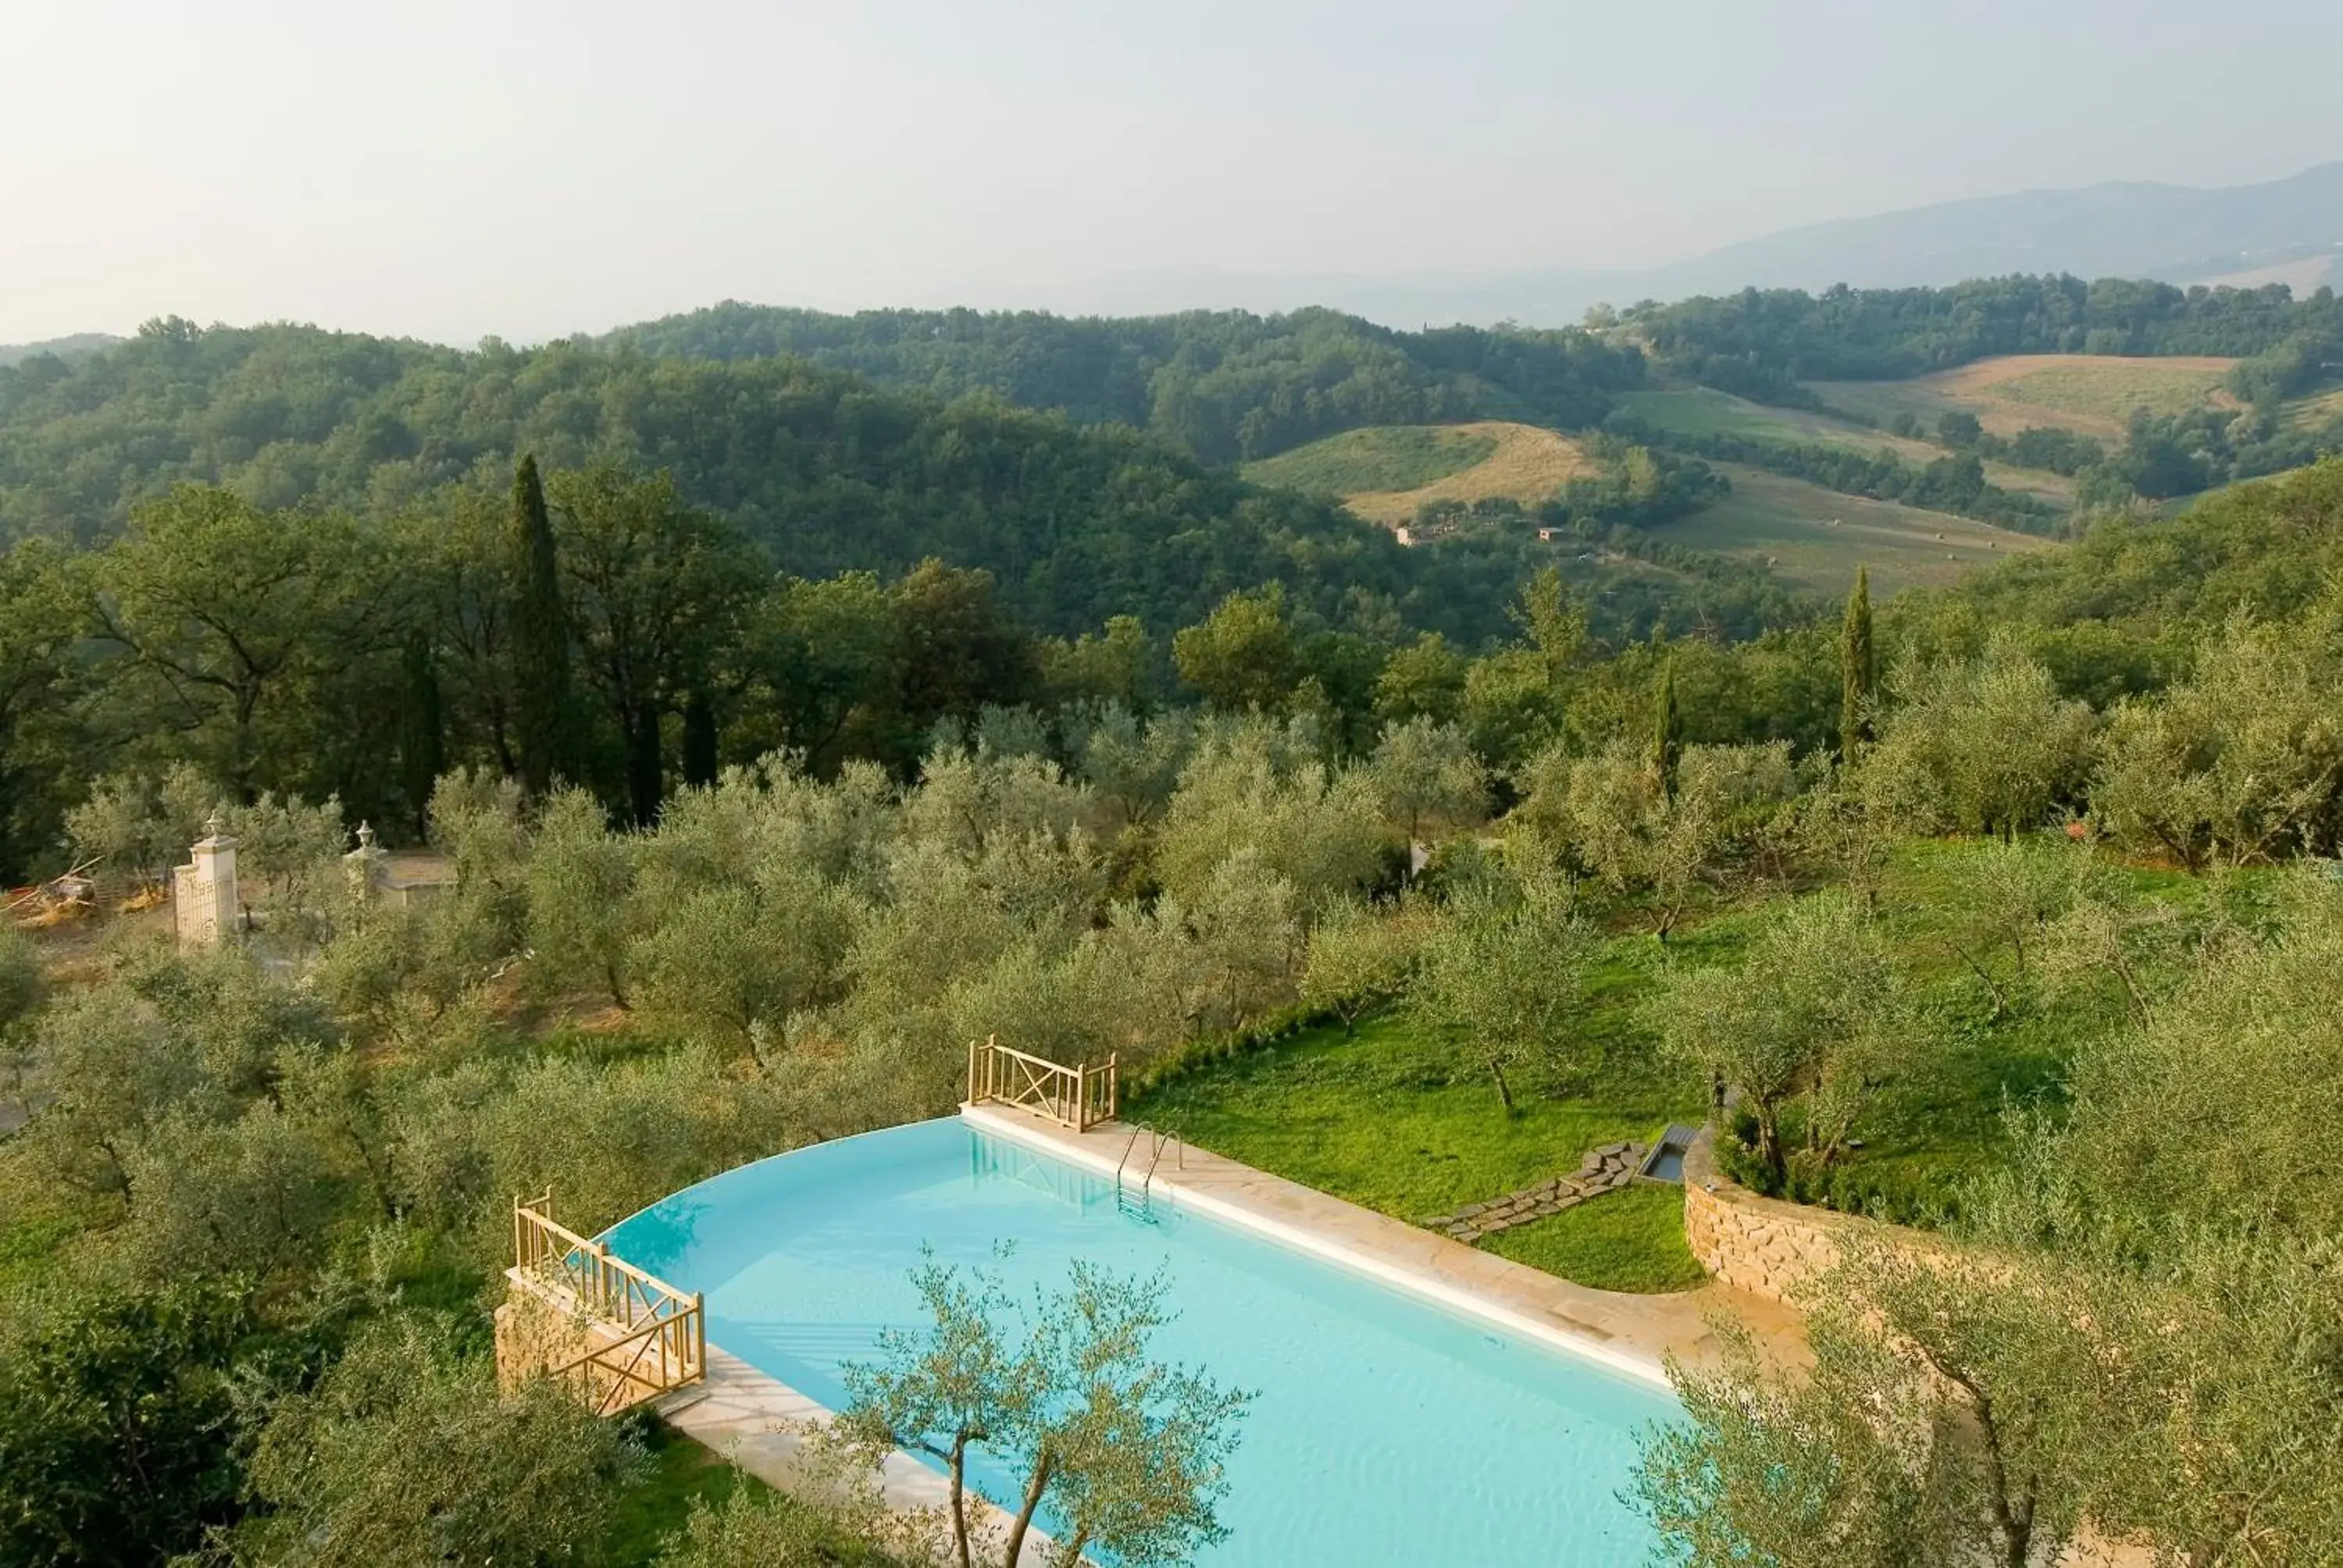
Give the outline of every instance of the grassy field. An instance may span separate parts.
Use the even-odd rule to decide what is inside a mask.
[[[1857,565],[1868,566],[1875,593],[1890,594],[1903,587],[1947,583],[1973,567],[2052,546],[2049,541],[1955,516],[1855,497],[1741,465],[1713,464],[1732,481],[1733,493],[1716,505],[1657,531],[1657,537],[1699,548],[1768,562],[1778,576],[1797,586],[1836,594],[1851,586]]]
[[[1430,501],[1509,498],[1531,505],[1544,500],[1570,478],[1596,473],[1596,466],[1577,444],[1557,432],[1516,423],[1484,421],[1454,426],[1373,427],[1351,431],[1243,467],[1242,475],[1254,482],[1285,486],[1340,498],[1361,518],[1390,528],[1408,522]]]
[[[1522,1093],[1516,1116],[1505,1116],[1490,1076],[1444,1046],[1421,1038],[1402,1015],[1387,1014],[1363,1020],[1351,1038],[1333,1026],[1157,1090],[1138,1104],[1135,1115],[1209,1149],[1401,1219],[1417,1222],[1574,1170],[1588,1149],[1620,1140],[1647,1141],[1670,1121],[1698,1111],[1697,1096],[1685,1086],[1627,1070],[1586,1095],[1560,1098]]]
[[[685,1527],[694,1503],[718,1507],[743,1486],[761,1495],[769,1489],[664,1422],[647,1421],[641,1432],[647,1464],[640,1484],[617,1493],[608,1531],[613,1563],[647,1563],[652,1561],[667,1540]]]
[[[2000,356],[1921,377],[1894,382],[1816,382],[1813,387],[1825,400],[1884,422],[1907,411],[1930,427],[1946,411],[1966,409],[1990,432],[2012,437],[2029,427],[2059,427],[2120,444],[2134,407],[2170,415],[2227,398],[2220,386],[2234,359],[2212,357],[2142,358],[2081,355]]]
[[[1718,435],[1795,444],[1824,444],[1870,454],[1886,449],[1906,463],[1922,466],[1947,455],[1945,447],[1806,411],[1762,405],[1710,388],[1692,387],[1625,393],[1619,400],[1627,410],[1660,429],[1694,437]],[[2073,480],[2046,471],[1986,463],[1986,480],[2003,488],[2036,496],[2062,507],[2072,504]]]
[[[1332,1026],[1214,1066],[1148,1093],[1131,1113],[1228,1156],[1413,1223],[1575,1170],[1589,1148],[1621,1140],[1649,1141],[1670,1121],[1698,1121],[1703,1104],[1700,1085],[1660,1064],[1634,1010],[1667,958],[1647,934],[1614,938],[1590,980],[1582,1033],[1600,1053],[1601,1063],[1585,1080],[1546,1092],[1516,1072],[1517,1114],[1506,1117],[1486,1070],[1447,1043],[1424,1038],[1401,1012],[1363,1020],[1353,1036]],[[1674,1204],[1614,1193],[1509,1234],[1502,1253],[1599,1289],[1675,1290],[1698,1282],[1683,1241],[1680,1191],[1666,1191]],[[1679,948],[1690,954],[1735,940],[1730,918],[1696,931]]]
[[[1413,490],[1477,465],[1497,449],[1496,437],[1470,427],[1370,427],[1346,431],[1271,457],[1245,464],[1241,472],[1249,481],[1335,498],[1365,492]]]
[[[2282,417],[2284,423],[2294,427],[2308,428],[2343,417],[2343,387],[2322,387],[2285,405]]]
[[[1790,443],[1824,443],[1868,452],[1885,447],[1909,461],[1925,462],[1942,455],[1941,448],[1806,411],[1762,405],[1705,387],[1623,393],[1619,402],[1631,413],[1659,428],[1692,436],[1724,435]]]

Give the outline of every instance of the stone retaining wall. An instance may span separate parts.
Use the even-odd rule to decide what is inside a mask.
[[[1720,1282],[1775,1301],[1788,1301],[1803,1281],[1838,1261],[1838,1237],[1874,1222],[1821,1209],[1763,1197],[1730,1181],[1716,1168],[1713,1128],[1704,1130],[1687,1152],[1684,1163],[1684,1222],[1687,1243],[1697,1261]]]

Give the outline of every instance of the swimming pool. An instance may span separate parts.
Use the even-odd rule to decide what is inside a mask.
[[[1060,1287],[1074,1257],[1131,1273],[1166,1268],[1179,1317],[1157,1337],[1155,1354],[1202,1368],[1221,1382],[1254,1391],[1221,1514],[1232,1535],[1198,1560],[1209,1568],[1344,1568],[1442,1563],[1622,1568],[1647,1560],[1650,1528],[1620,1496],[1633,1471],[1638,1430],[1679,1413],[1666,1392],[1584,1359],[1498,1332],[1332,1265],[1166,1202],[1159,1191],[1143,1220],[1118,1203],[1113,1181],[950,1118],[811,1147],[728,1172],[633,1215],[604,1238],[621,1256],[706,1299],[709,1342],[832,1409],[844,1402],[840,1364],[868,1358],[882,1326],[917,1324],[920,1310],[908,1278],[924,1243],[944,1262],[997,1265],[1020,1296],[1037,1284]],[[996,1501],[1011,1492],[1002,1474],[972,1469],[972,1481]],[[1005,1238],[1016,1243],[1005,1262],[993,1251]]]

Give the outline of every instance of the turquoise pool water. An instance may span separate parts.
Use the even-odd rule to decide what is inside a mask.
[[[1166,1267],[1179,1319],[1159,1336],[1157,1354],[1202,1367],[1221,1382],[1253,1391],[1222,1515],[1232,1535],[1198,1560],[1210,1568],[1373,1568],[1377,1565],[1473,1564],[1478,1568],[1610,1568],[1645,1562],[1653,1537],[1620,1494],[1632,1473],[1638,1429],[1677,1413],[1666,1391],[1500,1332],[1221,1222],[1154,1201],[1150,1223],[1123,1211],[1110,1181],[949,1119],[812,1147],[725,1173],[626,1220],[605,1238],[620,1255],[707,1299],[709,1341],[827,1405],[841,1404],[840,1363],[868,1358],[882,1325],[917,1323],[920,1309],[907,1280],[924,1243],[946,1261],[992,1263],[996,1241],[1016,1243],[1003,1268],[1015,1292],[1064,1283],[1068,1261],[1078,1257],[1129,1272]],[[997,1472],[975,1479],[997,1501],[1012,1490]]]

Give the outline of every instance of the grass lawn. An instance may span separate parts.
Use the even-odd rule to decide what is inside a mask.
[[[1688,1289],[1702,1283],[1706,1276],[1687,1248],[1683,1229],[1683,1195],[1681,1187],[1638,1184],[1591,1200],[1558,1214],[1484,1238],[1481,1246],[1505,1258],[1591,1287],[1639,1293],[1656,1293]]]
[[[1664,1067],[1636,1010],[1672,964],[1693,968],[1736,962],[1749,937],[1780,914],[1780,891],[1709,911],[1662,949],[1629,920],[1593,973],[1583,1033],[1600,1049],[1601,1065],[1582,1080],[1541,1091],[1517,1082],[1518,1114],[1505,1118],[1484,1070],[1451,1046],[1421,1037],[1400,1010],[1367,1018],[1351,1038],[1332,1026],[1199,1070],[1136,1100],[1130,1113],[1231,1157],[1413,1223],[1574,1170],[1587,1148],[1614,1140],[1647,1140],[1669,1121],[1697,1121],[1705,1114],[1704,1089]],[[1919,841],[1898,847],[1886,873],[1882,918],[1926,1026],[1865,1111],[1857,1132],[1863,1146],[1830,1172],[1816,1198],[1916,1221],[1952,1207],[1964,1182],[2003,1159],[2011,1107],[2062,1105],[2067,1068],[2077,1044],[2112,1020],[2098,1002],[2049,998],[2007,984],[2008,1007],[1996,1017],[1989,992],[1956,950],[1947,913],[1963,897],[1966,863],[1987,849],[1975,841]],[[1639,1191],[1608,1197],[1482,1244],[1578,1282],[1614,1289],[1678,1289],[1691,1283],[1678,1210]],[[2131,878],[2142,895],[2188,900],[2200,890],[2177,874],[2144,869]],[[1985,960],[2004,973],[2011,960],[1996,953]]]
[[[1703,1108],[1699,1086],[1661,1067],[1633,1011],[1663,957],[1648,934],[1614,938],[1592,979],[1584,1035],[1601,1049],[1602,1064],[1564,1093],[1546,1093],[1515,1072],[1516,1114],[1505,1116],[1488,1072],[1444,1043],[1423,1038],[1400,1011],[1370,1016],[1348,1038],[1334,1025],[1206,1069],[1148,1093],[1128,1113],[1220,1153],[1413,1223],[1575,1170],[1589,1148],[1621,1140],[1648,1141],[1670,1121],[1698,1120]],[[1641,1225],[1610,1231],[1598,1218],[1585,1239],[1557,1248],[1554,1266],[1584,1267],[1587,1284],[1636,1278],[1682,1281],[1681,1201],[1672,1224],[1646,1212]],[[1712,945],[1731,930],[1730,920],[1717,923]],[[1632,1257],[1638,1236],[1648,1257]],[[1584,1208],[1617,1201],[1615,1193]]]
[[[647,1563],[654,1561],[666,1540],[683,1529],[695,1500],[716,1507],[742,1487],[762,1494],[771,1490],[662,1421],[647,1421],[644,1440],[649,1455],[647,1473],[637,1485],[620,1491],[613,1501],[608,1532],[613,1563]]]
[[[1208,1149],[1400,1219],[1415,1222],[1575,1170],[1587,1148],[1624,1139],[1647,1139],[1684,1108],[1683,1100],[1652,1088],[1590,1100],[1551,1099],[1517,1091],[1518,1112],[1505,1116],[1490,1077],[1418,1039],[1403,1017],[1388,1013],[1362,1022],[1355,1036],[1346,1040],[1338,1027],[1319,1030],[1157,1090],[1132,1109],[1136,1116]]]

